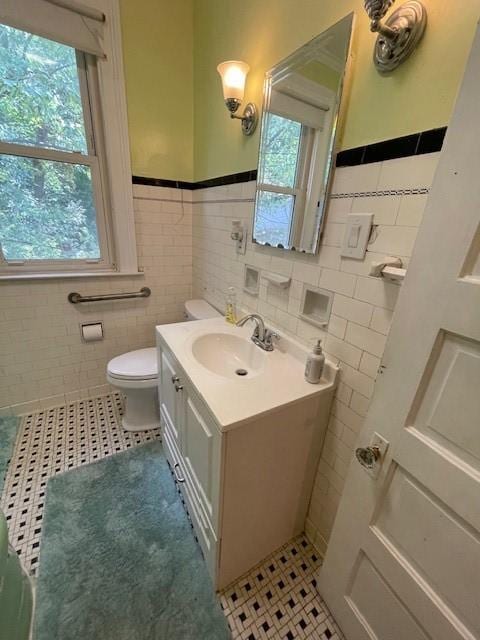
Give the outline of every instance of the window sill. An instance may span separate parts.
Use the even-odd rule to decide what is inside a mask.
[[[119,272],[115,271],[107,272],[66,272],[32,273],[27,273],[21,274],[17,273],[5,274],[0,274],[0,281],[14,281],[37,280],[70,279],[93,278],[118,277],[128,277],[145,276],[144,272],[137,271],[131,272]]]

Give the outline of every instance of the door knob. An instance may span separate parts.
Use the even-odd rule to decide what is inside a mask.
[[[173,375],[171,378],[172,383],[175,384],[177,382],[179,382],[179,377],[177,375]]]
[[[182,390],[183,390],[183,385],[175,384],[175,391],[178,392]]]
[[[368,469],[373,469],[381,456],[381,452],[379,446],[369,446],[355,449],[355,454],[357,459],[362,466]]]

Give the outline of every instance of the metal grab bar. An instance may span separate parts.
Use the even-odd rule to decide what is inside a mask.
[[[88,302],[108,301],[135,298],[145,298],[151,296],[151,289],[147,287],[143,287],[137,292],[118,293],[88,296],[83,296],[77,292],[72,292],[68,294],[68,301],[73,304]]]

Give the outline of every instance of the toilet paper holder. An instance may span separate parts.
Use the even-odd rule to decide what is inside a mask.
[[[104,339],[104,330],[102,321],[90,321],[92,322],[80,323],[80,335],[83,342],[88,343],[93,342],[100,341]]]

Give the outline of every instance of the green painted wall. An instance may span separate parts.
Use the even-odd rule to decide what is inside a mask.
[[[379,77],[371,61],[374,36],[370,31],[362,0],[194,0],[194,176],[198,180],[256,168],[259,131],[250,139],[242,136],[238,122],[231,121],[223,104],[220,79],[216,71],[217,63],[229,59],[242,59],[249,63],[251,69],[247,82],[246,100],[252,100],[261,106],[263,77],[266,70],[352,10],[357,14],[354,51],[355,55],[349,101],[340,148],[349,148],[448,124],[480,11],[480,0],[423,0],[428,12],[429,23],[423,42],[412,58],[389,77]]]
[[[251,138],[242,137],[239,124],[230,120],[222,100],[220,79],[216,71],[217,64],[226,59],[237,58],[246,60],[250,65],[246,97],[261,106],[264,72],[277,62],[352,10],[357,14],[354,49],[355,54],[348,106],[340,147],[348,148],[448,124],[480,10],[480,0],[464,0],[460,3],[449,0],[423,0],[428,12],[429,22],[424,41],[412,58],[389,77],[379,77],[371,61],[374,36],[370,31],[362,0],[191,0],[120,0],[121,10],[132,170],[135,175],[192,181],[256,168],[259,131]]]
[[[337,71],[320,62],[314,60],[300,67],[296,72],[302,76],[331,90],[336,94],[338,90],[341,74]]]
[[[129,131],[133,175],[191,181],[193,177],[193,0],[120,0]]]

